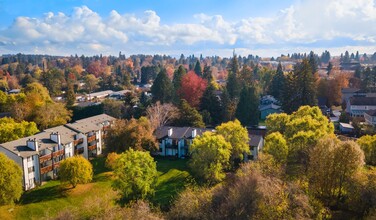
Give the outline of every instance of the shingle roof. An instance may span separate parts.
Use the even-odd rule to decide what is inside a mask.
[[[32,136],[23,138],[5,143],[1,144],[1,146],[20,156],[25,158],[30,156],[33,155],[39,154],[39,152],[37,151],[32,150],[31,148],[27,147],[27,140],[35,138],[38,143],[39,149],[39,151],[56,146],[58,144],[50,140],[50,133],[46,132],[41,132]]]
[[[51,128],[45,130],[45,132],[49,133],[56,132],[60,134],[61,142],[63,144],[67,144],[73,141],[76,134],[78,134],[78,132],[77,132],[62,125],[63,126],[59,126]]]
[[[116,120],[115,118],[110,116],[106,114],[102,114],[95,116],[79,120],[75,121],[77,122],[66,124],[65,126],[69,128],[73,129],[79,132],[86,133],[93,131],[96,131],[101,129],[101,125],[100,124],[107,121],[112,121]]]
[[[259,144],[263,137],[260,135],[249,135],[250,140],[249,143],[250,146],[254,146],[254,147],[259,145]]]
[[[281,109],[281,106],[277,105],[273,103],[270,104],[261,106],[260,105],[260,109],[258,110],[263,111],[269,109],[273,109],[277,110]]]
[[[360,90],[361,89],[353,88],[344,88],[340,91],[343,93],[354,93]]]
[[[364,113],[367,114],[371,116],[376,116],[376,110],[369,110]]]
[[[169,138],[173,139],[192,138],[192,133],[193,129],[196,129],[196,134],[197,136],[201,135],[206,131],[214,131],[211,129],[202,128],[186,127],[180,127],[166,126],[162,126],[155,131],[155,135],[157,139],[161,139],[167,137],[168,135],[168,131],[171,127],[172,129],[172,134]]]
[[[350,104],[353,105],[361,105],[376,106],[376,97],[350,97]]]

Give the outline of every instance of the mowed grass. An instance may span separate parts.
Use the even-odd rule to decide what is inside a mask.
[[[0,206],[0,219],[31,219],[52,218],[56,216],[60,211],[69,209],[76,210],[81,208],[86,210],[89,202],[96,199],[98,196],[109,195],[113,198],[114,204],[118,197],[111,187],[112,172],[105,168],[105,158],[96,158],[91,161],[94,169],[94,175],[92,183],[79,185],[75,188],[60,187],[60,182],[55,180],[49,181],[36,189],[24,193],[18,204],[11,206]],[[156,206],[160,206],[162,210],[168,210],[170,204],[173,199],[185,186],[190,181],[191,177],[187,170],[187,160],[172,160],[161,158],[156,158],[159,177],[157,183],[155,195],[150,201]]]

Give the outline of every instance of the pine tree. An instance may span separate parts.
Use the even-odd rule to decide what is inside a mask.
[[[73,106],[73,103],[74,105],[76,99],[74,91],[74,87],[72,83],[68,83],[67,94],[66,96],[67,104],[68,107]]]
[[[238,80],[236,73],[230,72],[228,76],[226,87],[227,90],[231,100],[237,99],[239,96],[240,92],[240,88]]]
[[[200,60],[197,60],[194,68],[194,72],[199,76],[202,77],[202,70],[201,65],[199,61]]]
[[[215,94],[215,89],[213,85],[211,84],[209,84],[206,89],[201,99],[200,107],[201,111],[206,111],[210,114],[211,122],[215,124],[217,124],[220,122],[221,118],[221,113],[220,109],[221,109],[220,103],[218,98]]]
[[[285,78],[281,63],[279,63],[277,69],[276,73],[273,78],[271,83],[270,94],[275,98],[280,101],[282,100],[283,94],[282,95],[283,91],[285,82]]]
[[[237,57],[235,53],[233,53],[233,57],[227,67],[228,71],[229,72],[233,73],[237,75],[239,72],[239,63]]]
[[[226,88],[224,88],[223,92],[222,90],[221,101],[221,108],[222,122],[225,122],[230,121],[234,119],[234,116],[236,104],[234,104],[233,100],[232,102]]]
[[[294,104],[297,97],[297,95],[295,91],[295,82],[294,77],[292,72],[290,72],[285,78],[285,84],[283,88],[282,97],[282,107],[283,111],[289,114],[293,112],[295,109]]]
[[[258,111],[259,100],[254,87],[243,87],[243,88],[240,95],[239,103],[238,103],[235,116],[241,122],[243,126],[252,125],[258,125],[259,117],[259,109]]]
[[[178,91],[181,86],[182,77],[186,74],[186,68],[185,70],[184,66],[180,65],[176,71],[175,72],[173,78],[173,82],[172,80],[174,87],[175,91]]]
[[[168,77],[165,68],[164,70],[163,68],[157,76],[151,88],[151,92],[153,96],[153,101],[159,101],[162,103],[167,103],[171,101],[173,96],[172,97],[173,91],[173,87],[172,83]]]
[[[317,72],[318,70],[318,62],[316,58],[316,56],[313,51],[311,51],[309,57],[309,63],[311,67],[311,72],[312,70],[313,74]]]
[[[210,66],[206,66],[206,64],[204,67],[203,74],[202,78],[207,80],[208,84],[209,83],[213,80],[212,72]]]
[[[311,66],[308,60],[304,59],[301,64],[295,66],[294,72],[295,86],[295,92],[297,95],[296,101],[294,105],[294,109],[296,110],[301,106],[306,105],[313,106],[317,104],[316,91],[316,85],[315,78],[312,71]]]
[[[187,101],[183,99],[181,101],[181,105],[179,106],[179,110],[180,116],[174,123],[174,125],[179,126],[184,126],[201,127],[205,127],[202,116],[200,114],[195,108],[191,107]]]
[[[333,65],[330,61],[327,67],[327,75],[329,76],[330,73],[333,67]]]

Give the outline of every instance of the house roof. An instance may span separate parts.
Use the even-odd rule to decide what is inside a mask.
[[[364,113],[370,116],[374,116],[372,117],[376,116],[376,110],[369,110]]]
[[[111,90],[104,90],[106,91],[102,91],[88,94],[86,95],[94,98],[95,97],[101,97],[106,96],[114,92]]]
[[[21,157],[25,158],[30,156],[33,155],[39,154],[39,152],[40,151],[45,149],[53,147],[57,145],[57,143],[53,142],[50,138],[50,133],[46,132],[41,132],[32,136],[23,138],[5,143],[1,144],[0,146],[1,146],[6,149]],[[32,139],[33,139],[35,138],[38,143],[39,149],[40,150],[36,151],[28,147],[27,146],[27,140]]]
[[[339,123],[341,127],[349,129],[354,129],[354,128],[351,124],[345,123]]]
[[[85,133],[96,131],[100,130],[102,127],[102,123],[116,120],[115,118],[110,116],[106,114],[101,114],[96,116],[95,116],[79,120],[75,121],[77,122],[66,124],[65,126],[69,128],[73,129],[78,132]]]
[[[270,104],[266,105],[264,105],[260,106],[259,110],[262,111],[268,110],[269,109],[273,109],[277,110],[281,109],[281,106],[277,105],[273,103]]]
[[[344,93],[354,93],[360,91],[360,89],[354,88],[345,88],[341,89],[341,92]]]
[[[162,126],[155,131],[155,135],[157,139],[161,139],[167,137],[168,137],[168,131],[171,127],[172,131],[172,135],[168,138],[174,139],[191,138],[192,138],[192,132],[195,128],[196,130],[196,135],[198,136],[207,131],[214,131],[211,129],[202,128],[188,127],[180,127],[166,126]]]
[[[376,97],[350,97],[350,99],[349,100],[351,105],[363,105],[372,106],[376,106]]]
[[[45,132],[49,133],[53,133],[52,132],[60,134],[61,142],[63,144],[67,144],[71,142],[75,139],[75,135],[76,135],[79,133],[77,132],[62,125],[63,126],[59,126],[51,128],[45,130]]]
[[[249,134],[249,138],[250,138],[249,144],[250,146],[254,146],[254,147],[259,145],[260,141],[262,141],[263,137],[260,135],[253,135]]]

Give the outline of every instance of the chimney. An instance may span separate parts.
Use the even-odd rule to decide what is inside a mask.
[[[37,139],[36,141],[36,138],[32,139],[27,140],[26,144],[28,148],[29,148],[35,151],[39,151]]]
[[[50,139],[55,142],[59,144],[60,145],[61,144],[61,140],[60,135],[57,131],[56,133],[52,132],[50,135]]]
[[[173,130],[174,129],[170,128],[168,130],[168,137],[171,137],[173,132]]]
[[[195,138],[197,134],[197,130],[198,129],[194,128],[192,130],[192,138]]]

